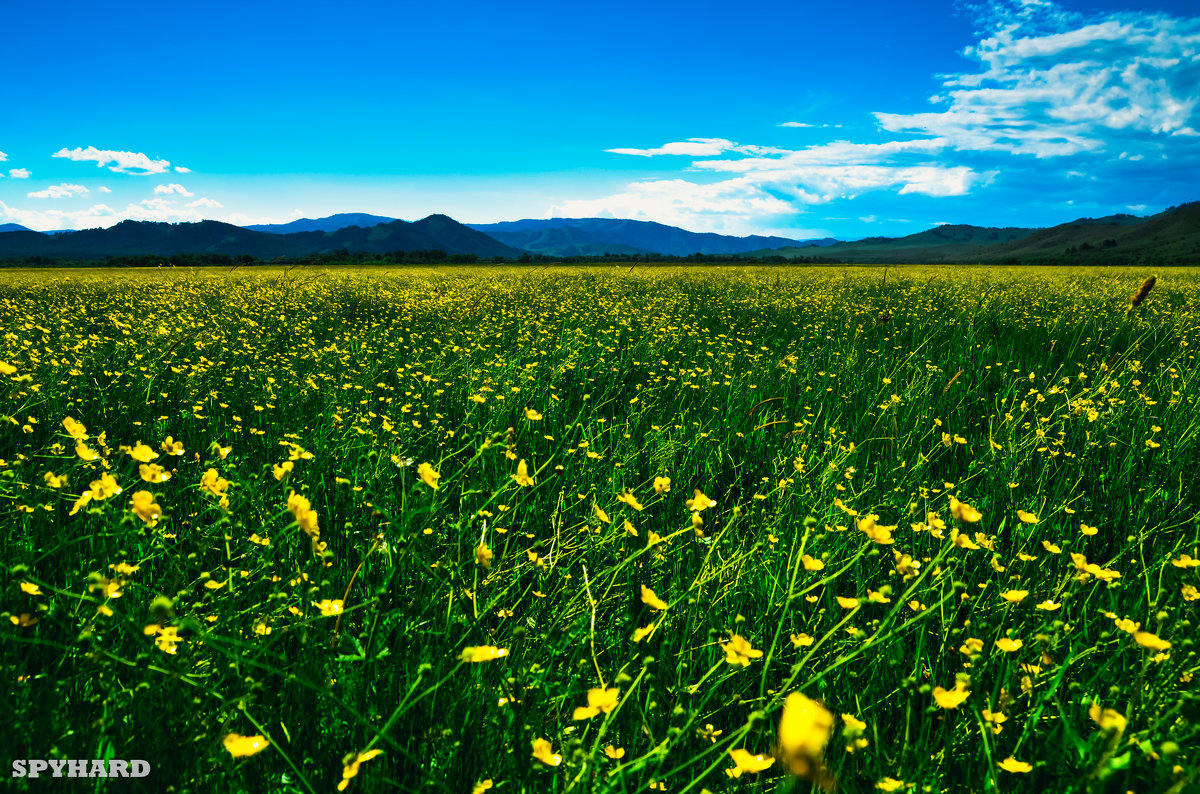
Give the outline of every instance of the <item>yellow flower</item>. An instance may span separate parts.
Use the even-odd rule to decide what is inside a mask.
[[[552,747],[550,742],[541,738],[532,741],[533,756],[535,759],[548,766],[559,766],[562,762],[562,756],[552,752]]]
[[[229,487],[229,482],[219,476],[218,471],[214,468],[209,468],[202,476],[200,483],[200,488],[205,491],[217,497],[225,497],[227,491]]]
[[[99,459],[99,454],[94,450],[89,447],[81,440],[77,440],[75,448],[76,453],[79,458],[85,461],[93,461]]]
[[[1029,595],[1029,591],[1025,590],[1008,590],[1000,593],[1001,598],[1002,598],[1010,603],[1021,603]]]
[[[668,604],[660,599],[653,590],[644,585],[641,585],[641,599],[643,603],[655,610],[661,611],[668,609]]]
[[[225,749],[235,758],[251,756],[266,748],[270,743],[263,735],[243,736],[236,733],[230,733],[224,737],[223,742]]]
[[[1060,608],[1062,604],[1058,604],[1048,599],[1034,606],[1036,609],[1046,611],[1054,611]]]
[[[311,504],[308,499],[291,491],[288,501],[288,508],[295,518],[301,529],[314,540],[319,537],[318,515],[311,508]]]
[[[113,476],[109,473],[105,472],[100,479],[90,482],[90,493],[93,500],[99,501],[122,492],[122,488],[118,484]]]
[[[1042,543],[1043,547],[1049,552],[1053,554],[1060,554],[1062,549],[1046,540],[1043,540]]]
[[[344,608],[344,601],[341,599],[332,600],[326,599],[318,602],[313,602],[315,606],[319,609],[324,616],[332,616],[341,613]]]
[[[705,495],[699,489],[695,489],[693,498],[686,500],[686,505],[688,509],[697,512],[701,512],[708,508],[716,505],[716,502]]]
[[[970,693],[966,688],[964,684],[960,681],[955,686],[954,690],[947,690],[940,686],[933,688],[933,696],[938,706],[944,709],[952,709],[956,708],[966,700]]]
[[[490,568],[494,557],[494,553],[486,544],[486,542],[481,542],[475,552],[475,562],[486,570]]]
[[[842,717],[844,724],[844,732],[851,733],[860,733],[865,730],[867,726],[865,722],[850,714],[842,713]]]
[[[530,486],[534,485],[534,480],[528,473],[527,465],[525,460],[521,459],[518,465],[517,474],[510,476],[519,486]]]
[[[968,638],[959,649],[959,652],[969,656],[977,655],[981,653],[984,645],[983,640],[976,638]]]
[[[177,652],[177,645],[182,642],[182,638],[178,636],[178,628],[173,626],[163,627],[158,623],[147,625],[144,629],[144,634],[149,635],[155,635],[155,644],[162,651],[168,654],[175,655]],[[115,598],[117,594],[112,594]]]
[[[749,666],[751,659],[763,657],[763,651],[753,649],[750,643],[738,634],[732,634],[729,643],[720,644],[725,653],[726,662],[732,665],[745,667]]]
[[[995,643],[996,647],[1002,651],[1007,652],[1014,652],[1023,646],[1022,640],[1016,639],[1006,638],[998,639]]]
[[[1133,632],[1133,637],[1136,643],[1146,648],[1154,650],[1168,650],[1172,647],[1172,643],[1162,639],[1153,633],[1141,631]]]
[[[871,514],[857,520],[857,528],[868,536],[869,539],[882,545],[889,545],[894,543],[891,533],[896,529],[895,525],[889,526],[877,525],[878,515]]]
[[[484,794],[489,790],[493,788],[493,781],[490,779],[486,779],[476,783],[472,790],[472,794]]]
[[[669,477],[656,476],[655,478],[653,486],[656,493],[660,494],[671,491],[671,481]]]
[[[60,476],[56,475],[51,472],[46,472],[43,476],[48,487],[56,489],[60,489],[66,485],[68,481],[66,475]]]
[[[908,786],[904,781],[895,779],[890,777],[885,777],[876,783],[876,789],[886,792],[892,792],[900,790]]]
[[[604,752],[607,757],[611,759],[618,760],[625,756],[626,752],[623,748],[616,748],[610,744],[604,748]]]
[[[594,511],[596,516],[598,520],[606,524],[611,524],[611,520],[605,511],[601,509],[598,505],[594,505]]]
[[[1187,554],[1181,554],[1180,558],[1171,560],[1171,564],[1175,567],[1184,568],[1194,568],[1200,565],[1200,561]]]
[[[837,596],[836,599],[838,604],[844,609],[855,609],[859,604],[858,599],[849,597]]]
[[[131,510],[150,527],[155,527],[162,513],[161,507],[154,502],[154,496],[149,491],[142,490],[132,493],[131,502]]]
[[[804,554],[801,559],[805,570],[810,571],[818,571],[824,569],[825,565],[823,561],[814,558],[807,554]]]
[[[953,495],[949,499],[951,513],[955,519],[967,523],[975,523],[982,519],[982,514],[973,507],[956,499]]]
[[[63,421],[63,425],[69,435],[78,442],[82,442],[88,438],[87,429],[82,423],[78,422],[68,415]]]
[[[343,759],[343,778],[339,783],[337,787],[337,791],[343,791],[348,787],[350,780],[358,774],[360,764],[382,754],[382,750],[376,749],[372,749],[362,753],[353,753],[346,755]]]
[[[642,504],[633,496],[632,492],[626,491],[618,496],[618,499],[636,510],[640,511],[644,509]]]
[[[635,630],[632,636],[632,640],[634,643],[638,643],[643,639],[652,634],[657,627],[657,624],[651,623],[644,627],[636,629]]]
[[[526,407],[524,410],[525,417],[531,421],[537,421],[543,419],[542,414],[533,409]]]
[[[281,481],[294,470],[294,463],[290,460],[279,464],[273,465],[273,476],[277,481]]]
[[[593,688],[588,691],[587,697],[588,705],[584,707],[578,707],[574,710],[573,719],[578,721],[591,718],[602,712],[607,714],[613,711],[619,703],[619,690],[615,688]]]
[[[1127,721],[1123,715],[1113,709],[1102,709],[1098,702],[1093,702],[1089,710],[1089,717],[1105,732],[1120,737],[1126,729]]]
[[[804,633],[798,634],[790,634],[790,640],[796,648],[811,646],[814,642],[814,638]]]
[[[22,591],[30,595],[43,595],[38,585],[28,582],[22,582],[18,585]]]
[[[161,483],[169,480],[172,476],[170,472],[166,471],[160,466],[156,464],[141,464],[139,467],[139,473],[142,480],[151,483]]]
[[[822,704],[799,693],[791,693],[785,701],[777,734],[780,758],[793,774],[811,777],[818,776],[823,768],[823,752],[833,725],[833,716]]]
[[[438,490],[438,481],[441,475],[433,469],[433,468],[427,461],[419,465],[417,471],[418,475],[427,486],[436,491]]]
[[[1081,523],[1080,528],[1082,535],[1089,536],[1097,534],[1098,530],[1096,527],[1090,526],[1085,523]]]
[[[1026,524],[1036,524],[1039,520],[1036,515],[1022,510],[1017,510],[1017,515],[1020,521]]]
[[[774,765],[775,758],[761,754],[752,756],[746,749],[730,749],[729,753],[736,766],[726,772],[731,776],[735,778],[746,772],[755,773],[763,771]]]
[[[1033,766],[1026,762],[1016,760],[1014,757],[1011,756],[997,763],[999,767],[1004,770],[1013,773],[1027,773],[1033,770]]]
[[[132,448],[124,445],[120,446],[120,451],[130,456],[136,461],[143,463],[148,463],[158,457],[158,454],[154,452],[152,448],[139,441]]]
[[[162,443],[161,448],[167,455],[180,456],[184,454],[184,448],[181,442],[175,442],[172,436],[167,436],[165,440]]]
[[[509,651],[505,649],[494,646],[477,646],[473,647],[465,647],[461,653],[460,659],[465,662],[470,662],[479,663],[498,659],[508,655]]]

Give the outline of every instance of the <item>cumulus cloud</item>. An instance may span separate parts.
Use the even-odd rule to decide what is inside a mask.
[[[893,138],[877,144],[840,140],[794,149],[739,144],[725,138],[691,138],[647,148],[612,148],[607,152],[644,157],[681,155],[693,158],[685,170],[716,176],[720,181],[700,184],[690,178],[639,182],[612,196],[560,204],[554,212],[635,217],[694,227],[753,226],[756,215],[793,216],[814,205],[855,198],[869,192],[935,197],[966,196],[989,186],[1020,192],[1036,203],[1056,191],[1066,203],[1081,177],[1132,192],[1141,190],[1185,201],[1195,196],[1184,175],[1200,167],[1200,151],[1194,143],[1200,128],[1200,18],[1177,18],[1162,14],[1115,13],[1091,18],[1065,11],[1050,0],[995,0],[975,7],[981,29],[977,42],[963,52],[977,68],[941,77],[942,89],[920,112],[873,112],[880,132]],[[778,126],[815,129],[829,125],[790,120]]]
[[[10,169],[9,176],[13,178],[28,178],[31,176],[31,172],[27,169],[23,168],[17,168],[15,169]]]
[[[613,217],[653,221],[692,229],[730,234],[749,234],[764,217],[787,215],[792,212],[792,204],[771,194],[747,178],[736,178],[707,185],[693,183],[683,179],[651,180],[632,183],[621,193],[603,198],[566,201],[552,208],[546,217]]]
[[[155,187],[153,192],[157,195],[164,195],[177,194],[186,197],[193,197],[194,193],[187,191],[182,185],[175,183],[171,183],[166,185],[159,185]]]
[[[112,191],[111,189],[105,186],[99,186],[101,187],[97,188],[98,192],[105,193],[111,193]]]
[[[174,171],[178,173],[191,173],[191,169],[181,166],[175,166]]]
[[[51,156],[81,162],[95,162],[98,167],[107,167],[113,172],[145,175],[164,173],[170,169],[170,163],[166,160],[155,160],[140,152],[100,150],[90,146],[86,148],[61,149]]]
[[[11,207],[0,200],[0,218],[8,222],[13,222],[38,231],[48,231],[66,229],[79,229],[110,225],[119,219],[116,210],[101,203],[83,210],[72,211],[54,210],[33,210]]]
[[[6,154],[4,152],[0,151],[0,162],[5,161],[8,159]]]
[[[43,199],[47,198],[52,199],[68,198],[76,196],[83,196],[90,192],[88,188],[82,185],[63,183],[58,185],[54,185],[42,190],[27,193],[27,197]]]
[[[1119,14],[1071,29],[1049,32],[1046,25],[1070,23],[1075,18],[1058,12],[1048,1],[1033,8],[1051,15],[1026,24],[1020,19],[1007,23],[964,53],[978,62],[983,70],[944,79],[945,94],[932,98],[943,110],[915,114],[875,113],[883,130],[927,134],[945,138],[950,146],[961,151],[995,151],[1049,158],[1110,150],[1115,139],[1151,150],[1162,150],[1167,138],[1193,133],[1200,99],[1194,90],[1200,79],[1200,19],[1176,19],[1168,16]]]
[[[185,206],[189,208],[219,208],[223,206],[222,204],[210,198],[203,197],[188,203]]]

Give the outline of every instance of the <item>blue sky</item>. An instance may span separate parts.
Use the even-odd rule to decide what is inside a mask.
[[[12,4],[5,12],[4,87],[0,113],[0,220],[43,230],[109,226],[123,219],[187,221],[209,218],[247,224],[361,211],[413,220],[440,211],[467,223],[550,217],[626,217],[731,234],[769,233],[792,237],[905,235],[942,223],[1039,226],[1120,212],[1149,214],[1200,196],[1200,7],[1192,0],[1066,0],[819,2],[540,2],[154,3],[131,1],[99,8],[96,3]]]

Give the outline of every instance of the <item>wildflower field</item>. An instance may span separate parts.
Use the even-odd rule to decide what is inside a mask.
[[[153,768],[145,780],[9,779],[16,791],[309,792],[809,792],[1200,792],[1200,663],[1194,646],[1200,605],[1200,270],[1169,269],[1132,305],[1147,273],[1123,269],[865,268],[514,268],[11,271],[0,274],[0,667],[5,778],[14,759],[145,759]]]

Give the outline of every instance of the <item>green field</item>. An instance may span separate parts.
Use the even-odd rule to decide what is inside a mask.
[[[594,792],[807,791],[835,785],[840,791],[1183,792],[1200,791],[1200,665],[1194,645],[1200,597],[1200,365],[1200,269],[1166,269],[1139,307],[1129,301],[1149,271],[940,267],[704,268],[516,268],[8,271],[0,276],[0,421],[0,667],[6,759],[143,759],[153,766],[145,790],[180,792]],[[138,791],[139,780],[50,781],[10,779],[16,791]]]

